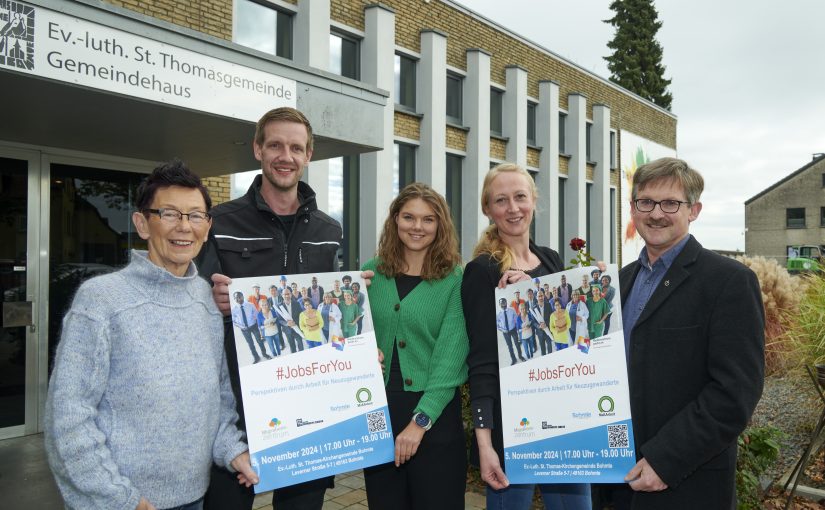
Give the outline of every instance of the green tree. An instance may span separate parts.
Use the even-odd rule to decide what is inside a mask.
[[[616,14],[612,18],[603,21],[615,27],[615,35],[607,46],[614,51],[610,56],[604,57],[611,73],[610,80],[666,109],[671,110],[672,94],[666,89],[672,81],[664,78],[665,67],[662,63],[662,48],[655,36],[662,25],[652,0],[613,0],[609,8]]]

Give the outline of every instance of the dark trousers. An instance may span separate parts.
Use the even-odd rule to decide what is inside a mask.
[[[515,355],[513,346],[515,345],[519,358],[523,360],[523,356],[521,350],[520,342],[518,338],[518,334],[516,329],[509,330],[511,331],[502,332],[510,354],[512,363],[515,364],[517,360]]]
[[[543,356],[547,354],[552,353],[552,342],[550,336],[544,331],[539,329],[536,336],[537,336],[540,348],[541,354]]]
[[[467,466],[467,459],[461,415],[461,395],[457,392],[430,430],[426,432],[414,457],[397,468],[393,462],[364,469],[369,510],[444,510],[463,509]],[[424,392],[388,391],[387,397],[394,436],[398,436],[410,423],[415,408]]]
[[[213,464],[211,474],[210,484],[204,499],[204,510],[251,510],[254,498],[253,490],[238,484],[237,475]],[[278,510],[321,510],[326,489],[334,486],[332,477],[324,478],[278,489],[273,492],[273,507]]]
[[[609,333],[610,325],[611,318],[612,314],[608,314],[608,315],[604,322],[604,327],[603,334],[606,335]]]
[[[258,343],[262,354],[266,354],[264,345],[264,341],[261,335],[259,328],[256,326],[252,326],[249,328],[241,330],[255,361],[258,361],[262,358],[258,354],[254,346],[252,336],[254,336]]]
[[[284,327],[283,330],[287,338],[289,345],[291,353],[293,353],[304,350],[303,340],[292,328],[288,327]]]

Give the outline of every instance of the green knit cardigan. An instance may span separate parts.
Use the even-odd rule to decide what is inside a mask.
[[[405,391],[424,391],[414,411],[425,413],[435,422],[454,395],[456,388],[467,380],[466,360],[469,350],[469,343],[466,331],[461,300],[462,267],[457,266],[444,279],[420,282],[401,302],[398,295],[395,279],[387,277],[376,270],[378,259],[374,258],[364,264],[363,269],[374,271],[375,275],[368,289],[369,304],[373,320],[377,344],[385,356],[384,383],[388,382],[394,343],[396,343]]]

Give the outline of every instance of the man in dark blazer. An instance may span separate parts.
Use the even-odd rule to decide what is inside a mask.
[[[760,397],[764,379],[764,312],[759,283],[754,273],[743,264],[705,249],[688,232],[689,224],[697,218],[703,205],[699,202],[704,179],[684,162],[674,158],[662,158],[641,167],[634,173],[630,204],[632,220],[646,245],[637,260],[620,270],[620,282],[624,332],[627,344],[629,388],[637,462],[626,478],[628,485],[613,494],[617,509],[688,509],[727,510],[736,508],[735,485],[737,438],[747,424]]]
[[[303,351],[304,347],[302,337],[293,328],[299,324],[300,313],[303,311],[298,303],[297,299],[292,293],[291,289],[285,288],[282,294],[282,302],[277,308],[291,316],[292,320],[286,320],[279,315],[278,322],[281,326],[282,331],[288,341],[291,353]]]

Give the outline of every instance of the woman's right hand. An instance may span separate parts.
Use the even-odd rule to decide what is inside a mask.
[[[144,498],[141,498],[137,507],[136,506],[136,510],[157,510],[155,506],[150,503],[149,501]]]
[[[497,490],[503,489],[509,486],[509,482],[501,467],[498,456],[492,446],[479,447],[480,467],[480,472],[482,480],[488,484],[492,489]]]

